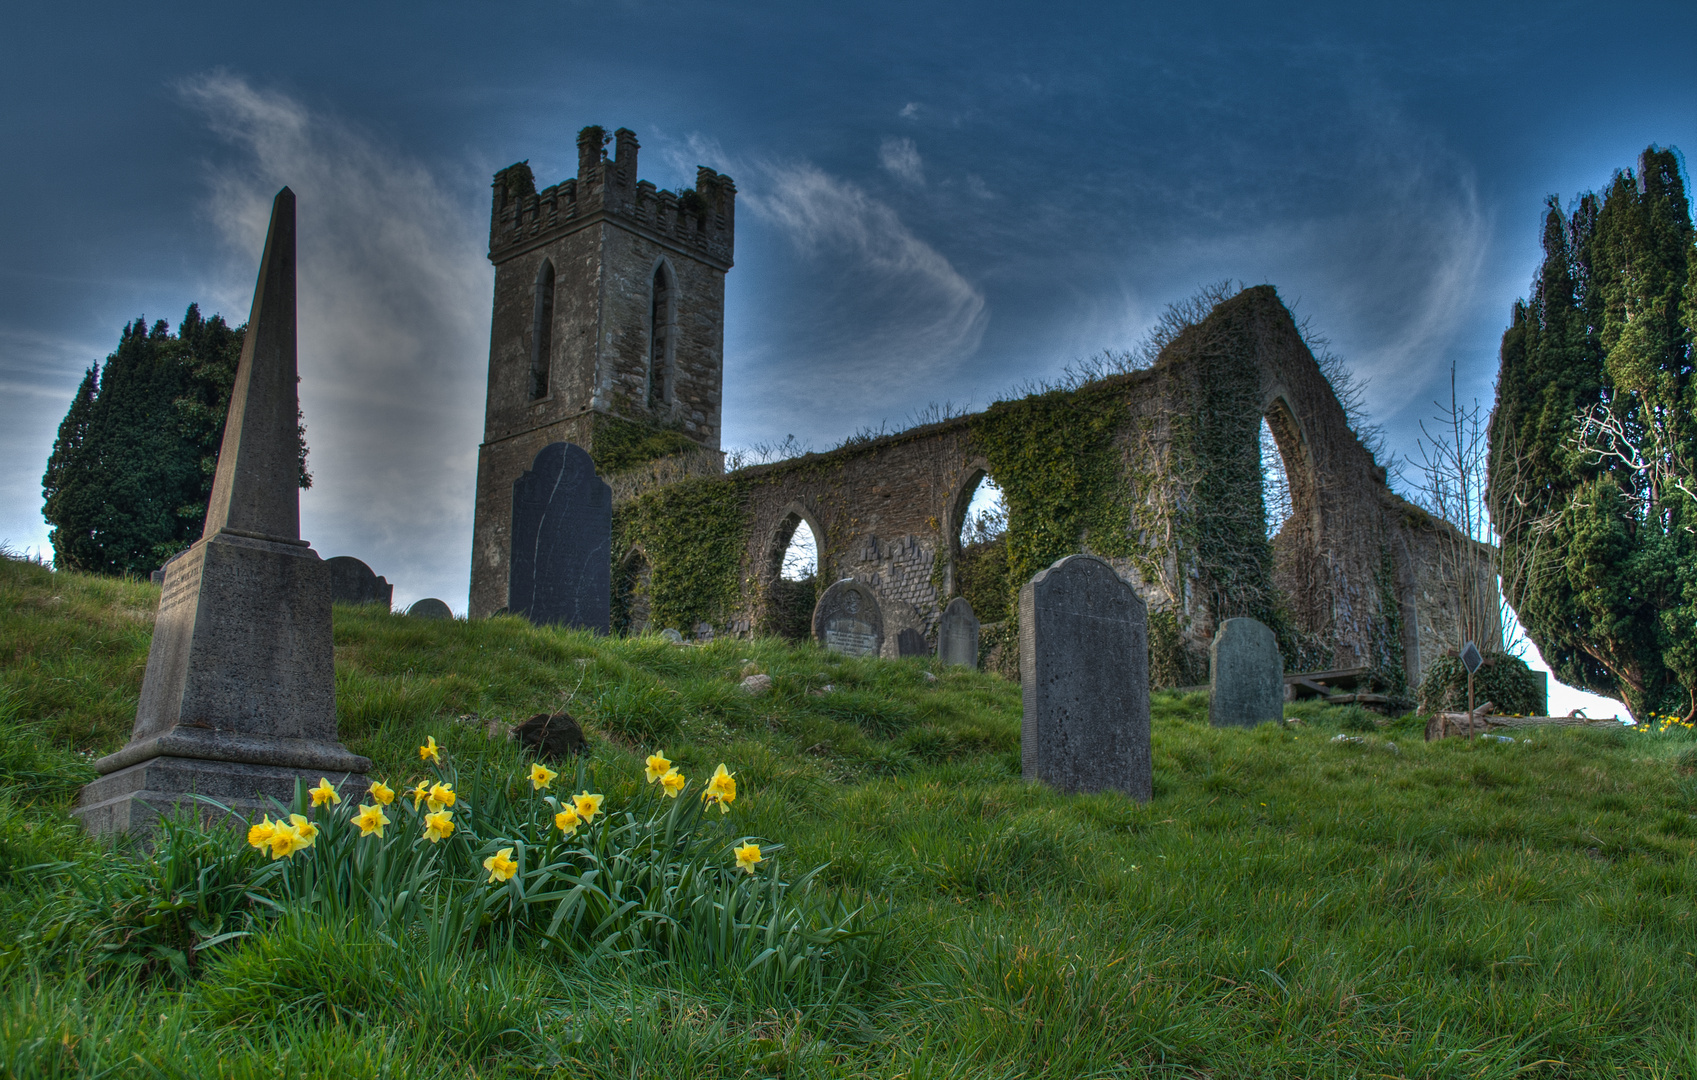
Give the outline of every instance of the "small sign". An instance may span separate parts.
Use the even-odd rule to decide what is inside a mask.
[[[1460,653],[1460,659],[1469,675],[1475,674],[1483,662],[1483,658],[1475,643],[1470,640],[1463,647]]]

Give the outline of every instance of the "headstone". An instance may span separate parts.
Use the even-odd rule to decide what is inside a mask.
[[[177,806],[210,817],[203,796],[246,816],[272,810],[269,799],[292,800],[298,778],[314,784],[321,775],[350,793],[362,789],[372,762],[341,747],[337,733],[329,571],[300,534],[294,194],[286,187],[276,196],[201,539],[167,565],[135,723],[128,745],[94,763],[100,777],[82,789],[75,812],[90,833],[146,829]]]
[[[694,628],[694,637],[697,642],[706,643],[714,641],[714,631],[712,625],[706,622],[698,622]]]
[[[337,556],[325,561],[330,573],[332,602],[359,605],[381,603],[387,610],[392,604],[393,586],[361,560],[351,556]]]
[[[1214,726],[1254,726],[1264,722],[1282,720],[1284,703],[1283,661],[1275,634],[1270,628],[1252,618],[1233,618],[1223,621],[1214,637],[1210,649],[1211,674],[1209,704],[1209,722]]]
[[[878,656],[882,648],[884,636],[882,616],[877,597],[870,587],[852,579],[843,579],[827,588],[816,605],[813,622],[814,638],[829,651],[851,656]]]
[[[898,635],[898,657],[917,657],[928,656],[930,651],[922,633],[913,628],[904,628]]]
[[[938,629],[937,657],[943,664],[977,667],[981,625],[965,597],[955,597],[945,608]]]
[[[436,620],[450,620],[454,618],[451,608],[442,600],[435,598],[425,598],[416,602],[408,608],[405,614],[409,617]]]
[[[1071,555],[1058,561],[1021,588],[1019,603],[1020,660],[1023,701],[1021,740],[1023,777],[1040,780],[1064,792],[1119,791],[1145,802],[1152,796],[1147,618],[1145,603],[1105,562],[1089,555]]]
[[[684,639],[680,632],[674,628],[668,627],[661,630],[661,636],[674,645],[680,645],[684,644]]]
[[[611,488],[596,475],[591,456],[578,445],[560,442],[545,446],[536,456],[531,467],[513,485],[512,533],[508,608],[538,625],[554,624],[587,629],[603,635],[609,631],[611,599]]]
[[[539,713],[513,728],[512,736],[533,756],[546,760],[557,760],[580,753],[587,743],[578,721],[567,712],[551,714]]]

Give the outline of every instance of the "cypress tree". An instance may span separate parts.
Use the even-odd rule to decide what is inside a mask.
[[[1697,716],[1697,514],[1692,467],[1697,463],[1697,426],[1693,425],[1692,328],[1697,325],[1697,267],[1689,205],[1675,152],[1651,147],[1640,158],[1638,173],[1619,171],[1602,195],[1586,194],[1565,215],[1556,199],[1549,200],[1544,229],[1544,260],[1529,301],[1517,303],[1502,342],[1496,405],[1492,415],[1489,502],[1502,545],[1505,592],[1531,637],[1561,681],[1621,699],[1639,717],[1652,710]]]

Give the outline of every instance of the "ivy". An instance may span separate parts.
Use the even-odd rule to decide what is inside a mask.
[[[622,471],[662,457],[697,449],[699,445],[678,429],[642,423],[604,414],[596,413],[594,419],[591,455],[599,473],[606,474]]]
[[[746,500],[743,482],[721,477],[697,477],[650,491],[614,509],[615,557],[620,560],[634,548],[640,548],[652,571],[649,586],[650,624],[687,628],[704,621],[722,629],[730,623],[740,604],[741,565],[747,542]]]

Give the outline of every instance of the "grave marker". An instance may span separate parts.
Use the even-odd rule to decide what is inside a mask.
[[[445,602],[435,598],[424,598],[411,605],[406,612],[407,617],[437,620],[450,620],[454,617],[451,609]]]
[[[898,633],[897,641],[898,657],[919,657],[928,656],[930,651],[922,633],[915,628],[905,628]]]
[[[393,586],[379,576],[364,562],[351,556],[337,556],[325,561],[330,574],[332,602],[358,605],[380,603],[387,609],[392,605]]]
[[[545,446],[536,456],[531,467],[513,485],[512,534],[508,608],[538,625],[554,624],[589,629],[604,636],[609,630],[611,603],[611,488],[597,476],[589,453],[574,444],[560,442]]]
[[[1210,646],[1211,675],[1210,680],[1209,719],[1212,726],[1254,726],[1263,722],[1282,719],[1284,699],[1283,662],[1276,636],[1270,628],[1252,618],[1231,618],[1221,624]]]
[[[938,632],[937,656],[942,663],[950,665],[977,667],[981,625],[965,597],[956,597],[949,602],[942,615]]]
[[[880,654],[884,639],[883,620],[877,597],[870,587],[852,579],[844,579],[829,586],[816,604],[813,623],[814,636],[827,650],[850,656],[876,656]]]

